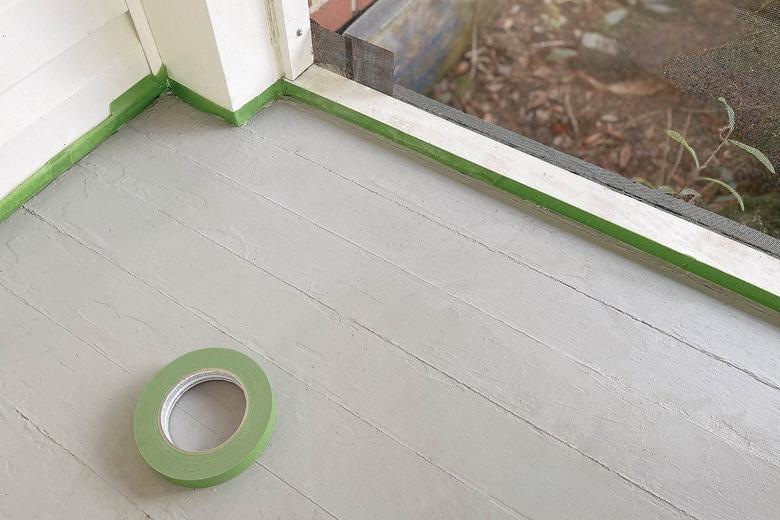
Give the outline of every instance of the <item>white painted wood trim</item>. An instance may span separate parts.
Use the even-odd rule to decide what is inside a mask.
[[[213,28],[205,0],[141,0],[147,18],[159,52],[170,78],[182,84],[215,103],[226,108],[231,107],[231,100],[218,50]]]
[[[131,16],[134,26],[142,47],[152,74],[158,74],[163,65],[148,19],[142,5],[141,0],[126,0],[127,6]]]
[[[274,21],[279,57],[284,72],[284,76],[292,81],[313,64],[313,56],[309,9],[307,0],[271,0],[274,5]]]
[[[127,12],[127,6],[124,0],[26,0],[13,2],[0,12],[0,92],[4,92],[56,58],[64,51],[98,31],[108,23]]]
[[[37,119],[26,126],[0,146],[0,199],[11,193],[14,189],[61,150],[98,125],[110,115],[110,103],[150,72],[140,46],[127,51],[90,78],[88,82]]]
[[[271,0],[232,0],[228,2],[221,0],[205,0],[208,16],[230,100],[230,104],[225,106],[234,112],[265,91],[274,83],[283,76],[276,47]],[[196,54],[194,59],[196,66],[199,60]]]
[[[291,83],[449,152],[578,208],[776,295],[780,295],[780,260],[693,223],[617,192],[515,149],[319,67],[313,66]]]
[[[0,126],[0,148],[27,127],[33,125],[61,104],[74,97],[86,86],[102,79],[106,72],[118,63],[122,63],[137,81],[150,72],[144,65],[142,72],[130,66],[130,57],[142,52],[129,15],[126,13],[115,18],[95,32],[62,52],[55,58],[0,95],[0,112],[2,119]],[[124,92],[111,89],[112,99]]]
[[[228,2],[221,0],[140,0],[161,57],[170,78],[229,111],[236,111],[265,91],[283,75],[275,32],[272,0],[232,0]]]
[[[6,49],[0,42],[0,70],[12,72],[18,76],[0,77],[0,83],[13,84],[0,93],[0,198],[5,197],[56,154],[101,123],[110,115],[110,103],[151,72],[125,2],[96,0],[40,1],[18,2],[10,7],[13,16],[0,22],[0,35],[6,28],[11,43]],[[70,20],[66,14],[73,16],[73,23],[62,23],[63,18]]]

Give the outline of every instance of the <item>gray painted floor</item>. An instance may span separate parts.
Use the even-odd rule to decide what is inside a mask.
[[[738,299],[415,157],[309,109],[285,103],[275,104],[238,130],[167,97],[141,115],[0,226],[0,518],[263,518],[738,519],[780,519],[780,319]],[[185,352],[205,346],[226,346],[248,353],[266,369],[278,402],[278,426],[266,451],[244,475],[206,491],[177,488],[154,475],[140,459],[131,436],[132,412],[140,390],[159,367]],[[205,400],[183,402],[177,429],[203,437],[224,435],[222,420],[204,413]]]

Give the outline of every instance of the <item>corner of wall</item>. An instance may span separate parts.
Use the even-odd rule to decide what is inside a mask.
[[[236,110],[232,111],[214,102],[175,80],[169,79],[171,92],[184,102],[198,110],[217,116],[234,126],[242,126],[264,107],[275,100],[282,93],[283,79],[279,79],[265,90]]]

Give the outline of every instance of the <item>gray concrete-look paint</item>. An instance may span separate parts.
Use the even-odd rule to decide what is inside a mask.
[[[780,508],[779,318],[626,250],[299,106],[278,102],[241,129],[232,128],[167,97],[117,134],[0,226],[0,440],[0,455],[11,462],[0,470],[0,516],[103,517],[109,507],[116,517],[449,518],[699,518],[772,518]],[[161,365],[190,349],[219,345],[247,352],[266,369],[278,401],[278,428],[259,462],[239,478],[207,491],[180,490],[150,473],[135,450],[130,427],[135,397]],[[217,430],[219,425],[200,424],[193,408],[191,429]],[[32,482],[49,498],[30,502]]]

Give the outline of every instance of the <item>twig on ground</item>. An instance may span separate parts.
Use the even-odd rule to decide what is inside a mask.
[[[576,47],[577,43],[572,41],[562,40],[547,40],[549,41],[544,41],[532,43],[531,47],[538,49],[553,47]]]
[[[665,138],[664,143],[664,149],[663,158],[664,168],[662,178],[663,185],[668,183],[668,178],[667,176],[669,172],[668,167],[669,167],[668,156],[671,149],[670,140]],[[667,110],[667,114],[666,128],[673,128],[673,112],[670,106]]]
[[[570,96],[570,88],[568,85],[565,91],[564,102],[565,107],[568,118],[571,124],[574,136],[579,136],[579,125],[572,106]]]
[[[698,114],[716,114],[720,111],[716,109],[706,108],[699,109],[695,108],[681,108],[680,111],[685,113]]]
[[[471,45],[471,67],[469,75],[469,90],[477,72],[478,60],[478,19],[477,4],[475,3],[472,22]]]
[[[641,114],[635,117],[630,118],[626,123],[626,127],[631,127],[635,126],[639,123],[647,119],[655,116],[661,112],[660,110],[652,110]]]

